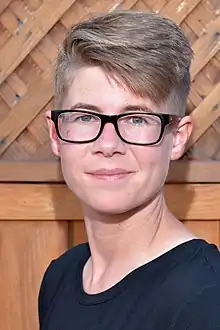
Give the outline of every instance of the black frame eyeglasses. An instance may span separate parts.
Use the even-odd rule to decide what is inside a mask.
[[[70,143],[81,144],[93,142],[98,139],[101,135],[103,131],[105,124],[110,123],[114,126],[116,132],[119,137],[123,142],[134,145],[146,146],[153,145],[159,143],[163,136],[165,128],[169,125],[177,124],[181,118],[180,116],[176,115],[166,114],[162,113],[144,112],[140,112],[136,111],[123,113],[118,115],[107,115],[92,111],[81,109],[67,109],[62,110],[51,110],[51,119],[54,123],[57,134],[60,140]],[[64,138],[61,134],[59,126],[59,118],[62,118],[62,115],[67,113],[74,114],[82,114],[86,116],[94,116],[94,118],[100,119],[100,125],[98,129],[97,134],[92,138],[78,141],[70,139]],[[126,140],[121,133],[119,127],[119,122],[127,118],[131,118],[132,116],[135,118],[140,118],[137,116],[146,116],[150,118],[159,120],[160,124],[160,131],[156,140],[152,142],[139,142]]]

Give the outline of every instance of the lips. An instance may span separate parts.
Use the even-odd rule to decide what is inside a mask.
[[[108,176],[114,175],[127,174],[132,172],[130,171],[128,171],[124,169],[119,168],[116,168],[112,169],[100,169],[90,172],[90,174],[97,175],[110,175]]]
[[[126,177],[132,173],[134,173],[133,171],[129,171],[121,168],[108,169],[102,168],[87,173],[96,178],[102,179],[105,180],[116,180],[121,178],[125,178]]]

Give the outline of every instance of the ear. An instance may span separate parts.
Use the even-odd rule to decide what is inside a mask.
[[[51,119],[51,111],[49,110],[47,110],[45,114],[46,119],[48,127],[51,144],[51,147],[54,154],[54,155],[59,156],[60,156],[60,150],[59,139],[57,135],[54,123]]]
[[[178,124],[178,126],[175,130],[173,134],[173,144],[171,154],[171,160],[176,160],[178,159],[184,154],[187,143],[191,135],[193,127],[193,123],[192,118],[191,116],[184,116]]]

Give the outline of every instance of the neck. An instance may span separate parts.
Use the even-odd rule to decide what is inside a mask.
[[[84,277],[85,285],[88,291],[95,292],[108,287],[115,283],[122,278],[128,273],[138,267],[152,260],[184,240],[186,234],[182,224],[170,214],[166,205],[162,194],[159,194],[151,203],[144,207],[139,209],[132,213],[120,215],[108,215],[100,214],[86,207],[84,208],[85,214],[85,222],[89,244],[91,252],[91,257],[85,266]],[[181,232],[182,236],[178,234]]]

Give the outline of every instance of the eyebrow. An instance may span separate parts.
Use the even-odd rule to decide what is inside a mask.
[[[128,105],[120,109],[120,112],[133,112],[137,111],[142,112],[154,112],[145,105],[143,104],[140,105]],[[97,106],[91,104],[83,103],[77,103],[75,104],[69,108],[70,110],[79,109],[89,110],[97,112],[103,112],[101,108]]]

